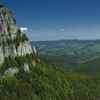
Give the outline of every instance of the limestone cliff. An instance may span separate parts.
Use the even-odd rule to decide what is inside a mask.
[[[14,58],[14,57],[18,56],[22,56],[27,54],[31,54],[33,51],[29,42],[28,39],[24,33],[23,35],[21,31],[19,31],[21,30],[17,28],[15,19],[13,18],[10,12],[5,6],[1,5],[0,6],[0,64],[2,64],[3,63],[5,58],[8,57]]]

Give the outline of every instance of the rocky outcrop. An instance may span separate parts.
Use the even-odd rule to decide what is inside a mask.
[[[4,53],[4,57],[9,57],[9,55],[12,59],[13,58],[17,55],[17,53],[16,49],[14,45],[9,45],[11,46],[4,47],[4,51],[3,49]]]
[[[31,46],[28,41],[27,41],[20,43],[20,44],[16,50],[16,48],[14,44],[13,44],[9,46],[4,47],[4,49],[1,45],[0,50],[0,63],[1,65],[4,61],[4,58],[9,57],[13,58],[17,56],[23,56],[27,54],[31,54],[33,52]]]
[[[4,76],[14,76],[17,72],[18,74],[18,68],[10,68],[8,69],[4,72]]]
[[[0,63],[1,65],[4,61],[4,55],[2,47],[0,47]]]
[[[28,64],[24,63],[24,65],[22,66],[25,72],[29,71],[29,67]]]
[[[18,55],[21,56],[28,54],[31,54],[32,53],[32,49],[31,46],[28,41],[26,41],[22,43],[21,42],[17,50]]]
[[[10,12],[6,7],[2,6],[1,8],[0,6],[0,37],[1,35],[0,39],[1,43],[2,41],[6,41],[6,38],[12,38],[12,40],[15,36],[16,31],[17,33],[17,29],[15,20],[12,16]],[[8,36],[11,34],[11,37]]]
[[[34,45],[32,48],[32,49],[34,53],[37,53],[37,51]]]
[[[9,10],[4,6],[0,6],[0,64],[2,64],[3,63],[5,58],[8,57],[15,58],[13,57],[20,56],[25,56],[27,54],[31,54],[33,52],[30,44],[28,40],[27,41],[27,37],[24,36],[26,35],[23,35],[21,31],[16,27],[16,22],[14,18],[12,16]],[[36,50],[35,51],[36,53]]]

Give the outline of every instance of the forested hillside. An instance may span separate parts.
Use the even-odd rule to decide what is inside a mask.
[[[95,74],[100,75],[100,58],[93,60],[85,62],[85,63],[78,65],[78,67],[76,69],[80,72],[82,72],[90,74]]]
[[[0,95],[0,100],[98,100],[100,96],[100,80],[99,76],[91,76],[83,74],[78,74],[78,73],[67,70],[65,71],[61,69],[56,66],[43,61],[42,59],[41,62],[36,64],[36,66],[34,66],[29,62],[32,60],[32,56],[28,56],[28,58],[24,57],[23,57],[25,62],[26,61],[29,65],[29,67],[30,71],[25,72],[23,69],[21,70],[16,74],[12,77],[12,76],[4,76],[0,82],[0,91],[1,97]],[[5,61],[3,66],[1,67],[3,68],[5,64],[9,62],[14,65],[18,64],[16,67],[19,67],[21,63],[20,64],[17,63],[24,61],[19,57],[17,61],[8,59],[7,62]]]
[[[53,63],[57,64],[64,67],[64,68],[69,67],[74,67],[78,65],[79,64],[84,63],[91,60],[98,58],[100,58],[100,40],[60,40],[56,41],[43,41],[31,42],[31,45],[35,45],[39,53],[39,55],[40,57],[52,62]]]

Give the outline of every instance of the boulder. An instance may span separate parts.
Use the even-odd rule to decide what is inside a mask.
[[[22,66],[25,72],[29,71],[29,67],[28,64],[24,63],[24,65]]]
[[[17,72],[18,74],[18,68],[10,68],[8,69],[4,72],[4,76],[14,76]]]

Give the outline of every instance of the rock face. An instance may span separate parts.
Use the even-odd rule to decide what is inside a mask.
[[[4,6],[0,6],[0,34],[1,36],[4,35],[4,37],[0,37],[0,39],[1,41],[6,38],[6,37],[11,38],[13,39],[15,36],[15,34],[17,31],[16,23],[10,12],[11,11],[7,11],[9,10],[5,7]],[[9,35],[10,32],[12,34],[11,37],[8,37]]]
[[[30,44],[28,40],[27,41],[27,37],[25,37],[25,35],[21,33],[20,28],[19,30],[16,26],[16,22],[14,18],[12,16],[10,12],[5,6],[1,5],[0,6],[0,64],[2,64],[3,63],[5,58],[11,56],[9,57],[13,58],[17,56],[23,56],[27,54],[31,54],[33,52]]]
[[[28,52],[28,54],[32,53],[32,49],[28,41],[26,41],[22,43],[23,42],[21,42],[17,50],[18,55],[21,56],[22,54],[22,56],[27,54]]]
[[[34,53],[37,53],[37,51],[34,45],[32,48]]]
[[[25,72],[29,71],[29,67],[28,64],[24,63],[24,65],[22,66]]]
[[[8,69],[4,72],[4,76],[14,76],[14,74],[18,73],[18,68],[10,68]]]
[[[2,47],[0,47],[0,63],[1,65],[4,61],[4,55]]]
[[[4,55],[5,57],[9,57],[9,55],[12,59],[13,58],[17,55],[17,53],[16,49],[14,45],[12,45],[4,47]]]

